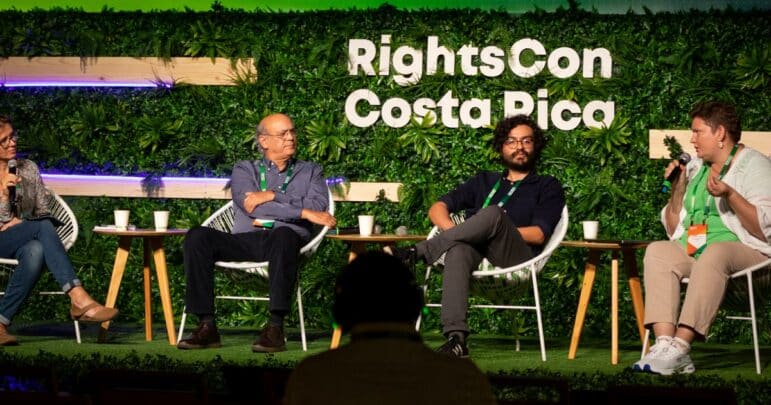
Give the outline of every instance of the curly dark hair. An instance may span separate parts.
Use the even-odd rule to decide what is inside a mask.
[[[534,144],[534,150],[533,155],[534,161],[538,161],[546,144],[546,139],[543,131],[533,119],[526,115],[516,115],[507,117],[500,121],[497,125],[494,131],[494,137],[492,141],[493,148],[496,152],[501,153],[503,144],[507,138],[510,131],[514,128],[520,125],[525,125],[531,128],[533,132]]]
[[[12,120],[10,116],[2,114],[0,114],[0,124],[11,124],[12,126]]]
[[[734,106],[728,103],[717,101],[710,101],[696,104],[689,114],[692,120],[697,117],[704,120],[713,132],[720,126],[724,127],[728,135],[734,143],[739,143],[741,136],[741,125],[738,115]]]

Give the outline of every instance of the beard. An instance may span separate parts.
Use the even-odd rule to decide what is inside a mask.
[[[533,156],[533,153],[529,153],[523,150],[515,153],[508,156],[502,156],[501,159],[504,165],[509,169],[519,172],[530,172],[534,168],[536,161]],[[520,153],[525,155],[524,161],[518,161],[517,157]]]

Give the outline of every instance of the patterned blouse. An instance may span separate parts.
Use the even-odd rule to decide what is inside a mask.
[[[17,176],[21,177],[21,182],[17,186],[17,197],[20,207],[21,219],[49,215],[49,202],[52,197],[50,191],[45,188],[37,166],[33,161],[22,159],[17,159]],[[9,202],[0,202],[0,223],[4,224],[8,222],[12,219],[11,207]]]

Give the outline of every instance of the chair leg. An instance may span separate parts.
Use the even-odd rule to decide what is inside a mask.
[[[650,334],[650,330],[646,329],[643,343],[641,351],[640,359],[642,360],[647,353],[648,349],[649,340]]]
[[[431,267],[430,265],[426,267],[426,272],[424,284],[422,287],[423,288],[424,300],[424,301],[427,305],[427,295],[428,283],[431,270],[432,266]],[[415,327],[416,331],[419,332],[422,319],[423,312],[421,308],[421,311],[417,319]]]
[[[536,312],[539,335],[542,361],[546,362],[546,356],[544,336],[542,319],[539,293],[537,281],[537,273],[535,267],[531,266],[530,268],[533,287],[533,291],[535,303]]]
[[[753,336],[754,352],[756,368],[756,372],[759,376],[761,373],[761,369],[759,353],[759,349],[757,329],[757,321],[755,309],[754,296],[754,290],[752,276],[751,272],[747,274],[747,281],[749,296],[749,302],[752,328]]]
[[[74,328],[76,336],[76,340],[78,344],[81,344],[81,335],[80,333],[79,322],[76,320],[73,321],[74,325]]]
[[[177,336],[177,345],[181,341],[184,330],[186,319],[186,305],[183,309],[179,330]]]
[[[304,320],[304,316],[301,295],[301,289],[298,281],[297,296],[297,300],[299,319],[301,332],[301,336],[303,351],[307,351],[307,345],[305,329]]]

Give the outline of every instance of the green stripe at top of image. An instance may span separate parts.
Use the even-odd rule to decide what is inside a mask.
[[[539,9],[549,12],[554,11],[560,7],[566,9],[570,7],[568,0],[540,0],[536,2],[532,0],[392,0],[388,1],[378,0],[219,0],[216,7],[230,10],[286,12],[291,11],[369,9],[381,7],[384,3],[400,9],[412,10],[427,9],[466,9],[499,10],[514,13],[524,13]],[[157,11],[176,10],[211,11],[215,6],[215,0],[171,0],[160,3],[156,0],[0,0],[0,10],[15,9],[21,11],[37,9],[49,10],[55,8],[68,9],[80,9],[87,12],[99,12],[104,10],[121,11]],[[754,9],[765,10],[771,9],[771,3],[767,0],[686,0],[674,2],[670,0],[641,0],[633,1],[611,0],[584,0],[578,2],[580,9],[607,14],[622,14],[631,10],[637,13],[644,12],[643,6],[653,12],[674,12],[678,11],[720,9],[750,10]]]

